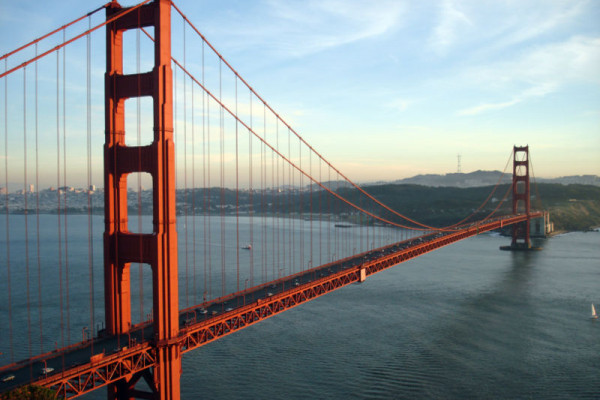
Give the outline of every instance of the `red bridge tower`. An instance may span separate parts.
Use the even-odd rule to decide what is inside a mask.
[[[510,246],[502,246],[501,249],[506,250],[532,250],[530,238],[530,188],[529,159],[528,146],[520,147],[514,145],[513,152],[513,169],[512,192],[512,212],[514,215],[521,214],[527,214],[527,221],[512,225],[512,241]]]
[[[108,400],[138,398],[170,400],[180,398],[181,355],[177,339],[179,330],[178,315],[177,244],[175,202],[175,192],[171,52],[171,4],[169,0],[155,0],[107,25],[107,63],[105,79],[105,127],[104,166],[105,214],[104,253],[106,330],[109,335],[126,334],[131,328],[130,263],[148,264],[152,271],[154,338],[152,345],[155,349],[157,367],[134,374],[108,387]],[[153,232],[148,234],[131,233],[128,228],[127,201],[127,174],[141,172],[151,174],[153,193]],[[154,68],[149,72],[127,75],[123,73],[123,33],[129,29],[140,29],[153,26],[154,38]],[[125,99],[151,95],[153,102],[153,115],[154,133],[152,143],[146,146],[127,146],[125,140]],[[107,20],[125,10],[114,0],[107,8]],[[139,391],[134,387],[142,377],[150,387],[151,393]]]

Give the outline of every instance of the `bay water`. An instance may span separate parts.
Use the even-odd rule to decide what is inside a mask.
[[[182,399],[418,399],[600,399],[600,320],[590,319],[590,303],[600,304],[600,232],[577,232],[559,235],[543,241],[541,252],[507,252],[498,250],[510,240],[495,234],[484,234],[435,251],[371,276],[362,284],[351,285],[300,306],[184,355],[181,387]],[[24,265],[30,269],[30,299],[35,304],[38,295],[35,217],[28,217],[28,244],[23,238],[23,216],[10,216],[9,247],[5,230],[0,236],[1,248],[10,251],[12,317],[12,337],[9,342],[6,257],[0,258],[0,279],[3,299],[0,303],[0,364],[8,364],[8,358],[25,359],[39,347],[48,352],[61,341],[52,325],[68,317],[58,315],[59,303],[67,300],[56,293],[60,284],[56,268],[47,271],[45,264],[65,264],[56,248],[65,245],[55,237],[57,216],[41,216],[41,240],[43,312],[26,312]],[[71,261],[71,308],[68,334],[73,342],[90,329],[89,308],[94,300],[96,325],[102,320],[102,217],[93,216],[94,234],[90,243],[87,231],[87,216],[69,216],[69,257],[86,259],[82,262]],[[144,299],[151,295],[151,286],[146,276],[141,276]],[[105,399],[105,392],[101,390],[82,397],[88,399]],[[78,298],[77,292],[86,293],[92,284],[95,298]],[[27,343],[27,319],[32,326],[31,352]],[[37,331],[38,313],[45,329],[41,336]],[[133,293],[137,274],[132,271],[132,299],[140,294]],[[90,282],[88,260],[91,256],[94,273]],[[182,236],[180,232],[180,276],[182,272]],[[306,226],[298,222],[293,229],[306,230]],[[148,311],[145,299],[139,316]],[[228,226],[236,222],[229,218],[224,221]],[[352,227],[344,232],[352,236]]]

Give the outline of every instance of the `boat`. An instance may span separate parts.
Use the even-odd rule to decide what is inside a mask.
[[[252,245],[251,244],[247,244],[241,247],[241,248],[246,250],[250,250],[252,249]]]
[[[596,319],[598,318],[593,302],[591,305],[591,310],[592,312],[591,317],[592,319]]]
[[[352,228],[353,226],[352,224],[338,223],[337,222],[334,226],[337,228]]]

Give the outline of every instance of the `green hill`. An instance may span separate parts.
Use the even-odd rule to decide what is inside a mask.
[[[367,192],[393,209],[398,210],[408,217],[432,226],[445,226],[453,224],[474,212],[493,190],[493,186],[467,188],[445,187],[430,187],[415,185],[397,185],[390,184],[366,187]],[[556,230],[586,230],[600,226],[600,187],[589,185],[531,184],[531,205],[532,209],[549,211]],[[497,187],[486,206],[475,213],[476,217],[483,218],[500,205],[499,211],[509,213],[511,209],[510,185],[506,184]],[[359,197],[356,189],[339,189],[338,192],[357,202]],[[506,194],[506,200],[502,201]]]

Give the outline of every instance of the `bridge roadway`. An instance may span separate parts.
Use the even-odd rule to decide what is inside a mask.
[[[516,215],[461,226],[455,230],[435,232],[362,253],[217,299],[180,311],[180,332],[178,340],[182,352],[189,351],[276,314],[349,284],[363,281],[370,275],[454,242],[482,233],[526,220],[527,215]],[[0,378],[14,374],[14,379],[0,383],[0,393],[29,383],[53,388],[66,398],[72,398],[152,367],[155,363],[152,325],[148,322],[133,327],[130,333],[117,336],[101,336],[0,368]],[[52,372],[44,375],[42,368],[53,368]],[[539,217],[543,213],[530,213],[531,218]]]

